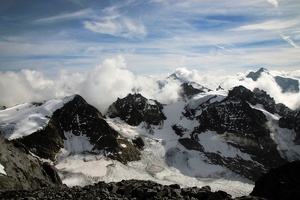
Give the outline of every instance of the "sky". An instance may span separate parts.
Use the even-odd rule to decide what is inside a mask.
[[[139,92],[147,98],[152,98],[166,104],[177,101],[180,88],[179,83],[171,80],[161,89],[156,82],[164,80],[173,72],[177,73],[210,89],[214,89],[221,85],[227,90],[242,83],[249,88],[259,87],[267,91],[278,103],[282,102],[294,109],[300,107],[300,94],[282,94],[280,88],[275,88],[273,78],[265,77],[261,83],[255,83],[250,80],[240,82],[250,70],[256,71],[262,67],[284,76],[300,79],[300,0],[294,0],[162,0],[27,0],[0,0],[0,106],[13,106],[24,102],[39,101],[54,98],[59,98],[78,93],[102,112],[106,111],[109,105],[119,98],[125,97],[128,93]]]
[[[243,72],[250,69],[256,70],[261,67],[276,70],[292,71],[300,69],[300,0],[227,0],[118,0],[50,0],[0,0],[0,71],[5,72],[9,71],[18,72],[25,69],[39,71],[49,77],[56,77],[62,69],[71,72],[85,73],[108,59],[122,55],[125,59],[127,68],[135,74],[146,75],[165,73],[170,72],[179,67],[185,67],[191,70],[195,69],[203,72],[221,70],[225,73]]]

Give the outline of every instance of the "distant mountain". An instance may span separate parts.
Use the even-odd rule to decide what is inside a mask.
[[[140,123],[144,122],[146,127],[151,130],[151,125],[162,125],[166,117],[163,112],[163,105],[155,100],[147,99],[140,94],[128,94],[124,99],[119,99],[111,105],[108,109],[107,115],[111,118],[115,118],[118,117],[123,120],[130,125],[134,126],[138,126]]]
[[[283,93],[290,92],[297,93],[300,91],[299,88],[299,80],[293,79],[294,78],[285,77],[277,75],[272,75],[268,70],[264,68],[260,68],[259,70],[255,72],[251,72],[245,77],[250,78],[255,81],[262,77],[260,76],[263,74],[273,77],[275,81],[281,88]]]

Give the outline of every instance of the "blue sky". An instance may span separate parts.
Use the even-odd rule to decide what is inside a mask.
[[[23,69],[37,70],[49,75],[55,75],[60,69],[65,69],[70,72],[84,72],[101,63],[104,59],[121,55],[126,59],[127,68],[136,74],[155,74],[169,72],[178,67],[207,71],[223,70],[229,73],[243,72],[249,69],[255,70],[262,66],[272,70],[281,70],[290,71],[300,69],[300,0],[227,0],[127,0],[121,1],[105,0],[0,0],[0,71],[19,71]]]

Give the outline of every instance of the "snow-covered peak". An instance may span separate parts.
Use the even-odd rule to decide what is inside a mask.
[[[191,109],[195,109],[200,105],[206,102],[210,103],[219,102],[226,98],[228,94],[228,91],[224,90],[220,90],[218,91],[210,91],[206,93],[202,93],[195,96],[188,102],[188,107]]]
[[[66,103],[72,100],[75,95],[73,95],[60,99],[56,99],[48,100],[43,102],[39,102],[25,103],[8,108],[4,110],[0,110],[0,127],[3,131],[5,133],[5,137],[10,140],[26,136],[42,128],[47,125],[54,111],[60,108]]]
[[[258,71],[254,72],[253,71],[248,73],[248,75],[246,75],[246,78],[250,78],[254,81],[264,82],[265,81],[267,80],[262,80],[263,79],[267,79],[268,82],[272,81],[274,86],[278,85],[281,89],[281,92],[284,93],[289,92],[294,93],[298,93],[300,90],[299,91],[300,82],[299,84],[299,79],[292,78],[290,77],[284,76],[276,72],[271,72],[264,68],[260,68]]]
[[[263,73],[266,74],[270,74],[268,70],[265,68],[261,68],[255,72],[251,71],[253,72],[249,72],[249,74],[245,77],[250,78],[255,81],[257,81]]]

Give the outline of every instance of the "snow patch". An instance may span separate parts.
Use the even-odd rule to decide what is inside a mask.
[[[71,130],[70,132],[64,132],[64,134],[66,138],[66,140],[64,140],[64,149],[69,153],[77,153],[88,152],[92,151],[92,150],[94,146],[90,143],[89,138],[85,135],[78,135],[78,136],[73,134]]]
[[[127,145],[123,143],[121,143],[120,146],[124,148],[127,148]]]
[[[1,163],[0,166],[0,174],[4,175],[8,175],[7,174],[4,169],[5,169],[3,165]]]
[[[222,90],[218,90],[220,91],[212,91],[205,93],[201,93],[195,96],[189,101],[188,106],[190,109],[194,109],[198,108],[198,106],[209,100],[209,103],[219,102],[226,98],[228,94],[228,91]]]
[[[245,160],[252,160],[249,154],[243,153],[237,148],[236,148],[231,145],[229,145],[223,137],[215,132],[216,131],[207,131],[207,132],[199,134],[198,136],[199,140],[199,142],[204,148],[206,152],[210,152],[219,154],[226,157],[237,158],[235,157],[240,157]]]
[[[107,167],[113,163],[112,161],[102,156],[96,155],[89,155],[75,154],[60,161],[55,167],[60,171],[62,179],[64,184],[68,185],[70,187],[77,185],[83,186],[90,183],[88,181],[84,181],[85,177],[88,180],[97,178],[105,176],[107,173]]]
[[[50,119],[53,114],[53,112],[60,108],[66,103],[72,100],[75,95],[74,95],[61,99],[54,99],[40,103],[26,103],[15,106],[4,110],[0,110],[0,127],[3,131],[6,138],[10,140],[15,139],[29,135],[34,132],[41,129],[47,125]]]

